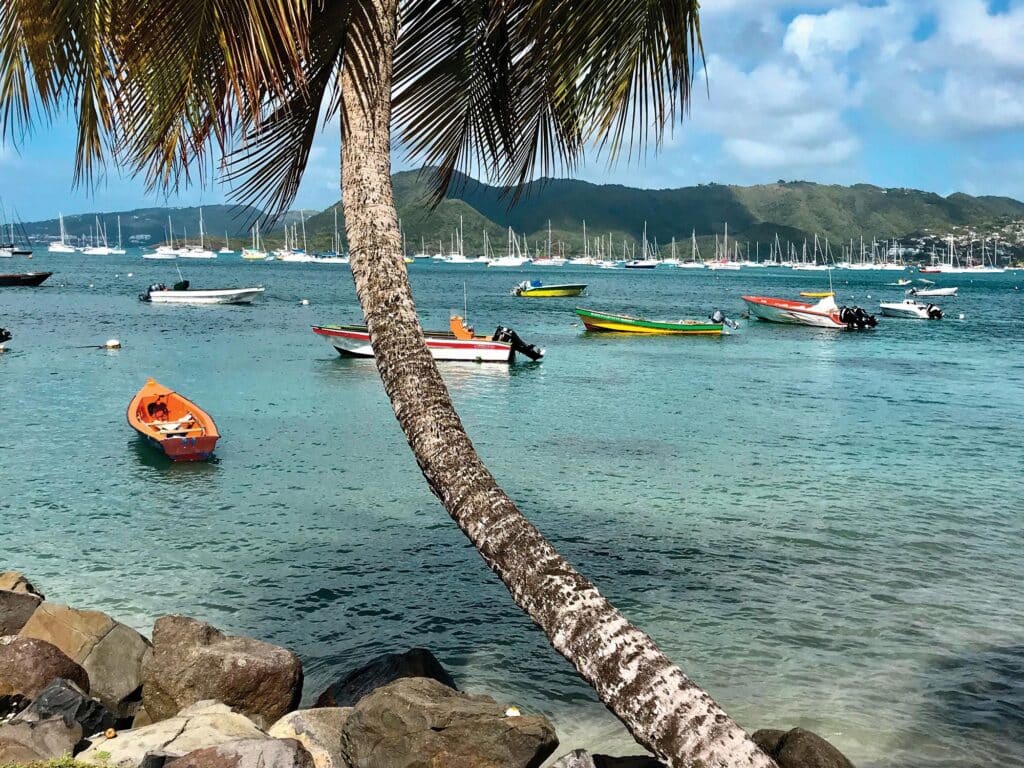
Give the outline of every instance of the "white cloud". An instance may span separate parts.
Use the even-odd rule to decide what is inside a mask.
[[[845,78],[826,70],[810,73],[792,63],[768,62],[746,72],[717,56],[709,58],[707,70],[712,96],[709,104],[694,108],[694,126],[721,136],[723,149],[736,162],[743,166],[767,169],[788,169],[837,164],[848,161],[858,150],[859,143],[842,121],[842,111],[857,99]]]

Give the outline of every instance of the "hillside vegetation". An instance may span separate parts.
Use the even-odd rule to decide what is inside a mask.
[[[612,238],[611,256],[622,257],[624,240],[628,246],[639,241],[646,226],[649,241],[665,246],[674,238],[688,254],[691,232],[696,234],[705,257],[728,225],[729,236],[744,243],[769,243],[776,237],[797,243],[816,234],[837,243],[860,238],[899,239],[926,234],[937,236],[966,228],[981,232],[1024,218],[1024,203],[1004,197],[974,197],[959,193],[947,197],[912,189],[886,189],[864,184],[846,187],[805,182],[784,182],[746,187],[712,184],[674,189],[650,190],[564,179],[547,179],[527,184],[515,206],[508,190],[459,176],[446,199],[436,206],[431,204],[429,178],[420,172],[402,172],[394,176],[395,197],[409,252],[450,250],[460,226],[468,255],[482,252],[485,234],[492,248],[504,253],[510,226],[522,247],[524,240],[531,253],[546,251],[550,222],[552,249],[574,254],[583,250],[583,221],[592,247],[595,237]],[[187,229],[191,242],[198,235],[198,208],[150,208],[120,212],[124,241],[138,235],[152,243],[165,240],[168,214],[173,218],[176,240]],[[257,213],[254,209],[217,205],[202,208],[210,244],[220,246],[225,232],[241,246]],[[333,241],[335,205],[319,213],[307,212],[307,240],[310,250],[326,250]],[[57,220],[26,223],[25,228],[33,238],[46,239],[58,235]],[[64,217],[69,234],[85,235],[94,221],[94,213]],[[265,245],[273,247],[282,242],[281,225],[265,233]],[[111,240],[116,238],[116,213],[101,216]],[[344,220],[338,203],[338,227],[344,239]]]

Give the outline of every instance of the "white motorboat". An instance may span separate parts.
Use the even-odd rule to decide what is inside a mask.
[[[911,288],[906,292],[908,296],[919,297],[957,297],[958,287],[930,288]]]
[[[249,303],[266,290],[262,287],[230,289],[190,290],[188,280],[176,284],[171,288],[161,284],[151,285],[144,294],[139,295],[140,300],[153,303],[184,304],[238,304]]]
[[[178,257],[175,253],[170,253],[157,251],[158,252],[142,254],[142,258],[146,260],[174,260]]]
[[[879,307],[881,314],[888,317],[915,319],[940,319],[944,316],[942,310],[934,304],[924,304],[912,299],[906,299],[901,302],[880,302]]]
[[[651,259],[635,259],[626,262],[623,266],[627,269],[655,269],[658,265],[658,261]]]
[[[545,351],[525,342],[513,331],[500,325],[492,336],[476,335],[472,328],[466,325],[462,317],[457,315],[450,318],[450,331],[424,331],[427,348],[435,360],[472,362],[513,363],[517,352],[534,361],[543,357]],[[368,331],[365,326],[336,326],[315,326],[311,329],[342,356],[369,358],[374,356]]]

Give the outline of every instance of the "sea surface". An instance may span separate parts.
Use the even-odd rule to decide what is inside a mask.
[[[574,304],[656,318],[704,317],[717,307],[738,319],[744,293],[784,296],[828,288],[827,274],[768,270],[717,273],[661,268],[650,272],[565,268],[506,270],[418,263],[409,270],[424,324],[446,328],[450,312],[464,310],[480,332],[505,324],[548,351],[544,362],[510,367],[446,363],[443,373],[475,445],[506,490],[558,549],[747,728],[805,726],[829,738],[860,766],[955,767],[1024,765],[1024,296],[1024,274],[936,277],[940,285],[960,285],[960,298],[936,300],[948,311],[942,322],[883,319],[874,332],[842,333],[745,321],[725,339],[585,335],[572,312]],[[345,266],[242,262],[238,257],[175,262],[45,254],[0,263],[3,270],[44,269],[57,273],[39,289],[0,289],[0,324],[15,334],[0,364],[0,567],[22,570],[55,601],[101,609],[147,633],[161,614],[181,613],[295,649],[305,661],[307,703],[335,678],[379,653],[421,646],[432,649],[463,687],[553,718],[565,751],[578,746],[622,754],[640,750],[519,609],[428,491],[390,411],[372,362],[344,360],[309,331],[312,324],[361,321],[350,275]],[[126,405],[148,375],[184,393],[214,415],[223,436],[213,463],[172,466],[139,441],[125,422]],[[178,307],[146,305],[136,297],[149,283],[176,281],[178,266],[196,288],[266,286],[266,296],[252,306]],[[876,309],[879,298],[901,298],[894,273],[835,272],[838,302]],[[584,299],[518,299],[508,291],[526,278],[590,284]],[[95,349],[110,337],[122,340],[119,352]]]

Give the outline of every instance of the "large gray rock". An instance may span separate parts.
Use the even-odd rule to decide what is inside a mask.
[[[175,717],[137,729],[121,732],[113,738],[102,737],[94,740],[90,747],[75,757],[80,762],[103,765],[109,768],[139,768],[148,753],[163,753],[174,756],[181,756],[196,750],[244,739],[266,739],[267,735],[250,720],[220,702],[204,701],[184,709]]]
[[[430,651],[422,648],[414,648],[402,653],[391,653],[382,655],[349,673],[339,681],[331,685],[318,697],[315,707],[352,707],[365,695],[380,687],[402,678],[421,677],[434,679],[454,690],[458,690],[454,680]]]
[[[212,699],[223,702],[249,717],[262,727],[266,727],[297,707],[301,694],[303,675],[301,662],[295,654],[286,649],[248,638],[227,636],[208,624],[184,616],[166,616],[157,620],[153,633],[153,654],[146,659],[143,670],[143,706],[154,722],[173,716],[181,709],[201,700]]]
[[[59,716],[70,728],[75,722],[79,725],[85,737],[104,731],[116,724],[116,716],[97,700],[90,697],[74,683],[64,679],[59,679],[54,681],[38,694],[29,706],[17,715],[14,722],[41,722]]]
[[[30,593],[0,590],[0,636],[17,634],[28,621],[31,616],[42,601],[38,596]]]
[[[84,668],[89,677],[89,692],[120,717],[132,716],[138,702],[143,657],[149,652],[149,642],[136,631],[114,620],[103,612],[80,610],[57,604],[42,602],[19,634],[24,637],[33,637],[51,643]]]
[[[347,763],[341,752],[341,731],[352,709],[323,707],[319,708],[292,712],[279,719],[268,731],[269,736],[280,739],[293,739],[301,743],[312,759],[316,768],[347,768]]]
[[[551,723],[542,716],[505,716],[505,710],[489,697],[460,693],[430,678],[404,678],[376,690],[360,700],[348,717],[342,730],[342,754],[350,765],[366,768],[534,768],[541,765],[557,746],[558,741]]]
[[[752,735],[753,741],[764,751],[776,761],[780,768],[855,768],[848,759],[826,740],[810,731],[800,728],[796,728],[789,731],[766,729],[759,730]]]
[[[193,751],[173,761],[168,765],[174,768],[314,768],[313,760],[299,742],[291,739],[284,740],[274,739],[245,739]]]
[[[66,755],[70,756],[75,746],[82,738],[82,729],[76,722],[69,726],[59,716],[48,720],[35,723],[21,722],[8,724],[0,727],[0,765],[11,765],[59,758]]]
[[[70,680],[88,691],[90,684],[89,677],[84,669],[54,645],[39,639],[16,636],[2,636],[0,640],[0,698],[18,696],[28,700],[33,699],[54,680],[61,678]]]
[[[40,600],[45,600],[45,596],[38,590],[19,572],[15,571],[0,572],[0,590],[16,592],[26,594],[31,594],[40,598]]]

